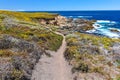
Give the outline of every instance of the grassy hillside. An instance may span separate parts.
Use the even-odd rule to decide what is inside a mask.
[[[1,16],[4,15],[6,15],[10,17],[12,17],[18,20],[23,20],[24,21],[31,22],[35,19],[43,18],[46,19],[52,19],[56,17],[57,15],[58,14],[53,14],[41,12],[36,13],[38,12],[34,13],[20,12],[4,11],[0,11],[0,18],[5,18]]]
[[[47,13],[30,13],[20,12],[4,11],[0,11],[0,80],[30,80],[33,68],[36,63],[40,59],[41,55],[46,53],[46,50],[50,50],[55,51],[59,48],[62,42],[63,37],[53,32],[46,28],[47,24],[46,26],[41,26],[41,24],[38,25],[38,23],[37,19],[52,19],[56,17],[56,15]]]
[[[38,19],[36,18],[43,19],[41,18],[48,19],[52,19],[56,17],[58,15],[54,14],[44,13],[39,12],[41,13],[32,13],[20,12],[4,11],[0,11],[0,34],[6,34],[19,38],[26,40],[32,41],[33,37],[34,39],[37,38],[40,44],[44,44],[46,46],[51,46],[49,45],[53,46],[53,47],[51,47],[52,50],[55,50],[57,49],[57,45],[59,48],[60,43],[58,42],[59,45],[56,44],[54,42],[53,45],[52,44],[52,42],[61,41],[62,39],[62,37],[58,36],[60,35],[57,35],[54,33],[46,29],[46,26],[45,26],[41,28],[41,26],[39,25],[37,25],[37,22],[36,24],[34,19]],[[30,22],[28,23],[29,25],[29,26],[24,25],[20,25],[24,23],[24,22],[27,23],[25,22]],[[17,20],[21,21],[21,24],[20,22],[18,23],[17,24]],[[36,27],[32,28],[31,28],[30,25],[34,26]],[[54,45],[55,45],[56,49],[55,48],[53,49]],[[32,23],[33,21],[34,23],[33,25]],[[39,29],[36,28],[40,27],[39,28]],[[46,42],[47,40],[48,42],[48,43]],[[45,41],[46,45],[44,43]],[[7,27],[6,25],[7,23]],[[31,25],[30,23],[31,22]]]

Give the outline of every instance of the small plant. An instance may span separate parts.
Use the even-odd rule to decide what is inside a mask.
[[[15,80],[20,80],[23,75],[23,72],[19,70],[13,69],[12,73],[11,74],[12,76],[11,77]]]
[[[87,73],[89,70],[89,68],[87,64],[83,63],[79,63],[79,65],[78,63],[76,67],[75,65],[72,69],[72,71],[73,73],[77,71],[79,72],[83,72]]]
[[[116,60],[117,66],[120,70],[120,60]]]
[[[10,57],[14,55],[14,53],[9,50],[0,50],[0,57]]]
[[[94,72],[95,72],[99,73],[104,74],[103,69],[103,67],[93,67],[91,71]]]
[[[112,80],[120,80],[120,75],[119,75],[114,79]]]

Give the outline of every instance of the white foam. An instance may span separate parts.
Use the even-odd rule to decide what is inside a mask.
[[[74,16],[68,16],[72,18]]]
[[[108,20],[97,20],[97,23],[110,23],[110,21]]]
[[[102,26],[101,22],[102,23],[108,24],[115,23],[114,21],[104,20],[99,20],[93,24],[94,29],[86,31],[86,32],[91,33],[97,33],[111,38],[119,38],[120,36],[120,34],[116,33],[110,31],[110,29],[115,29],[119,31],[120,31],[120,29],[112,28],[106,28],[106,26]]]
[[[93,26],[95,29],[98,29],[103,27],[105,27],[97,23],[94,23]]]
[[[93,16],[77,16],[80,18],[91,18]]]
[[[116,22],[115,21],[111,21],[112,24],[116,24]]]
[[[103,20],[97,20],[96,24],[97,23],[110,23],[115,24],[116,22],[115,21]]]
[[[86,31],[86,32],[91,33],[93,33],[97,30],[94,29],[90,30]]]

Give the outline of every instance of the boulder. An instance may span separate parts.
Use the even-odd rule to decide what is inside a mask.
[[[56,21],[58,26],[65,26],[67,23],[67,18],[64,17],[59,15],[59,16],[56,17],[55,20]]]

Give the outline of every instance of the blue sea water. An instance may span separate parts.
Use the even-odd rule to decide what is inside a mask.
[[[83,18],[92,19],[101,20],[105,20],[116,21],[120,22],[120,11],[49,11],[47,12],[53,13],[57,13],[63,16],[75,18]]]
[[[73,18],[77,19],[75,18],[80,18],[92,20],[95,19],[93,20],[97,20],[96,23],[95,23],[92,25],[96,28],[94,29],[86,32],[91,33],[92,33],[106,36],[112,38],[120,38],[120,32],[112,32],[111,29],[115,29],[119,31],[120,31],[120,11],[48,11],[46,12],[53,13],[57,13],[68,18]]]
[[[92,20],[93,19],[97,20],[97,22],[92,25],[95,27],[93,30],[86,31],[89,33],[92,33],[106,36],[112,38],[120,38],[120,32],[112,32],[111,29],[117,30],[120,31],[120,11],[55,11],[55,12],[53,11],[52,13],[57,13],[63,16],[67,17],[76,18],[80,18]]]

